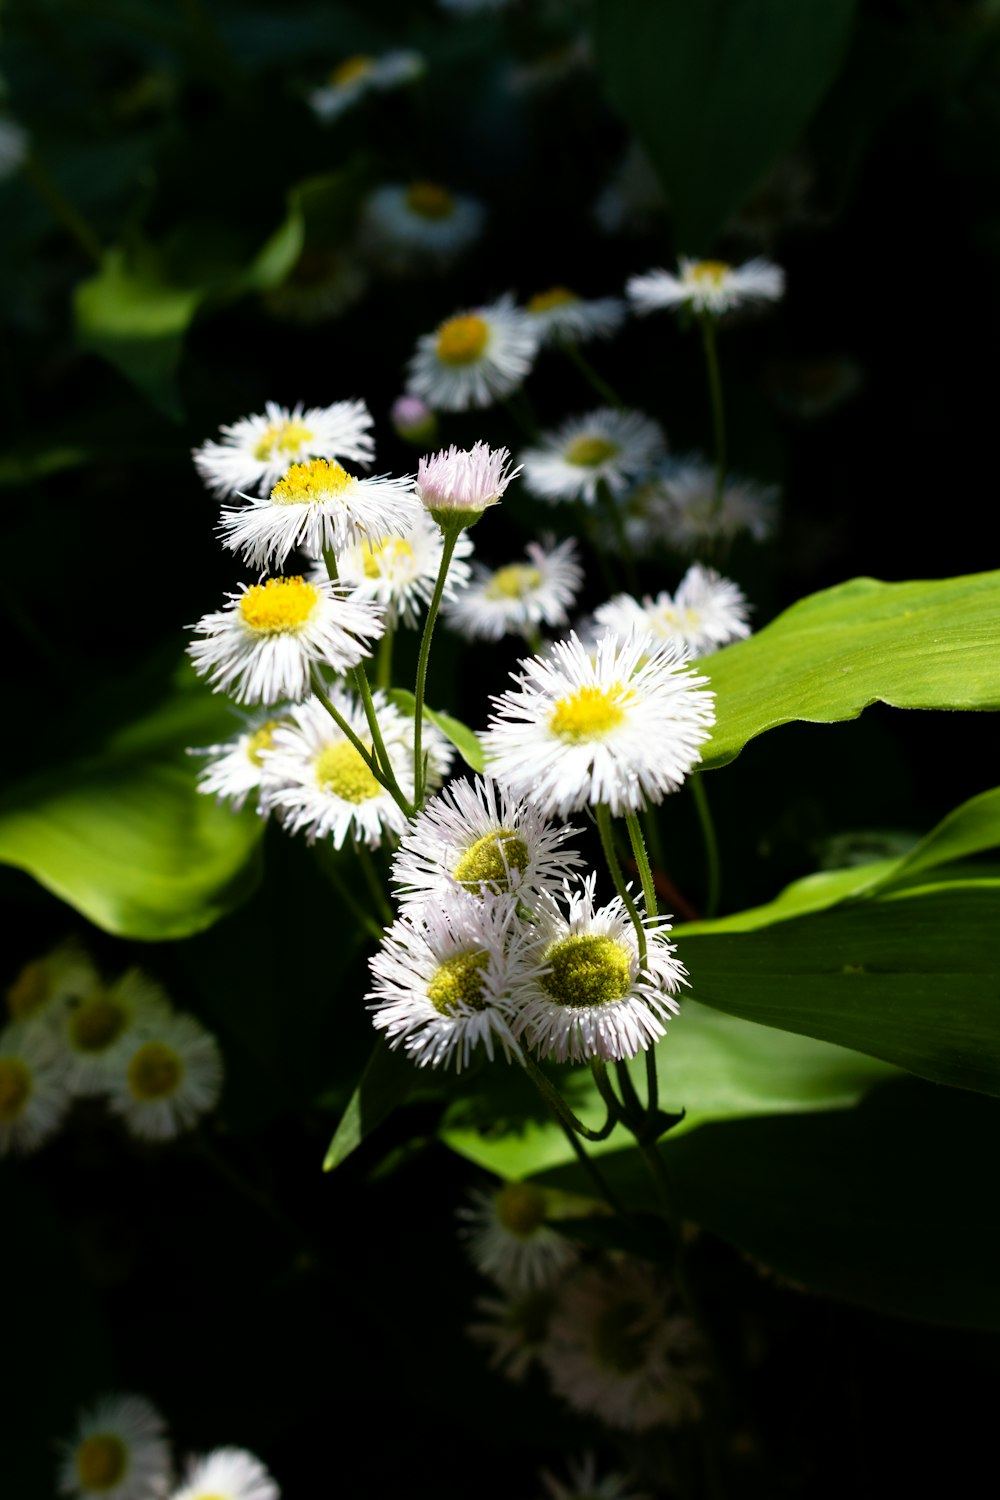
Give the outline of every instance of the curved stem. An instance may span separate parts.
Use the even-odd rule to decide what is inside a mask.
[[[322,866],[324,872],[358,925],[376,942],[381,942],[385,932],[370,914],[355,898],[337,867],[337,858],[335,852],[327,844],[318,846],[323,856]]]
[[[386,690],[391,686],[392,676],[392,662],[395,631],[387,626],[379,643],[376,661],[376,685],[381,690]]]
[[[593,1056],[590,1060],[591,1072],[596,1086],[608,1111],[609,1116],[614,1115],[615,1119],[624,1122],[626,1113],[623,1105],[616,1095],[608,1075],[604,1059]]]
[[[414,734],[414,805],[418,811],[423,803],[425,779],[422,758],[422,731],[427,669],[432,636],[443,592],[446,576],[461,529],[444,530],[443,550],[434,591],[425,621],[419,653],[415,689]]]
[[[610,384],[602,378],[582,353],[577,344],[567,339],[559,339],[559,346],[577,367],[583,377],[608,404],[619,410],[624,409],[625,403]]]
[[[656,892],[651,869],[638,816],[633,810],[626,813],[626,824],[641,880],[646,914],[655,918],[658,912]]]
[[[596,821],[605,858],[613,883],[632,921],[636,931],[640,965],[645,968],[647,955],[646,932],[635,904],[626,886],[613,842],[610,811],[607,804],[598,804],[595,809]]]
[[[717,520],[720,514],[723,500],[727,467],[727,450],[725,416],[715,334],[715,321],[712,313],[703,313],[701,323],[711,402],[715,453],[715,480],[712,513],[713,520]]]
[[[524,1052],[521,1059],[527,1073],[551,1110],[559,1119],[564,1128],[589,1140],[598,1141],[606,1139],[617,1122],[610,1114],[599,1131],[585,1125],[575,1114],[552,1083],[531,1057]]]
[[[718,846],[714,823],[701,774],[693,773],[689,779],[704,842],[707,870],[707,892],[704,916],[712,918],[717,915],[720,896],[721,878]]]
[[[380,916],[386,928],[393,923],[393,913],[384,889],[383,883],[376,868],[369,848],[363,841],[355,841],[355,848],[366,882],[373,897]]]
[[[396,784],[394,778],[390,781],[383,773],[380,767],[357,734],[329,698],[315,666],[312,670],[312,690],[314,695],[347,738],[377,781],[383,786],[407,817],[412,817],[413,809]]]

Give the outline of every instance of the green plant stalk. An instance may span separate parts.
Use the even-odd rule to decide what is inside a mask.
[[[322,845],[324,872],[357,923],[374,941],[380,942],[385,933],[372,916],[356,899],[336,867],[336,860],[334,852],[328,845]]]
[[[566,1130],[593,1142],[606,1139],[617,1122],[609,1107],[608,1116],[600,1129],[596,1130],[583,1124],[544,1073],[527,1053],[522,1053],[521,1060],[528,1075],[552,1112],[556,1115]]]
[[[414,733],[414,806],[418,811],[423,805],[425,780],[422,758],[422,732],[427,670],[432,637],[447,574],[458,538],[462,528],[442,529],[444,545],[436,583],[425,621],[419,652],[415,686]]]
[[[387,690],[391,687],[392,677],[392,664],[395,629],[387,627],[379,643],[376,661],[376,685],[381,690]]]
[[[625,403],[611,385],[602,378],[582,353],[577,344],[567,339],[559,339],[559,346],[575,365],[585,380],[603,400],[615,408],[621,410],[625,408]]]
[[[403,796],[398,787],[393,785],[386,777],[372,755],[329,698],[315,666],[311,675],[313,694],[345,735],[374,777],[386,790],[408,818],[413,817],[413,808]]]
[[[601,479],[597,487],[600,500],[609,517],[617,542],[628,587],[633,595],[638,595],[639,587],[634,554],[624,524],[620,509],[606,481]]]
[[[599,835],[606,862],[617,893],[622,900],[636,931],[640,965],[645,968],[647,958],[646,933],[640,916],[625,883],[614,845],[610,810],[606,804],[596,804],[595,813]]]
[[[385,927],[391,926],[393,920],[393,912],[386,895],[383,883],[376,868],[369,848],[363,841],[357,840],[355,844],[356,852],[367,884],[375,902],[377,909]],[[378,937],[382,938],[381,930]]]
[[[725,416],[721,380],[718,362],[714,316],[706,312],[700,317],[711,401],[715,456],[715,478],[711,519],[716,522],[721,514],[727,469],[727,446]]]
[[[701,775],[695,771],[689,778],[705,849],[707,873],[707,887],[705,914],[706,918],[714,918],[718,913],[721,885],[721,873],[718,846],[714,822]]]

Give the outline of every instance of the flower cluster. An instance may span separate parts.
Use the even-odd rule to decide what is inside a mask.
[[[106,1395],[78,1415],[73,1436],[60,1444],[61,1456],[57,1479],[59,1493],[74,1500],[172,1500],[280,1500],[280,1489],[261,1461],[246,1449],[222,1446],[202,1456],[188,1456],[179,1477],[175,1469],[166,1422],[158,1410],[142,1395]]]
[[[104,1097],[132,1135],[142,1139],[167,1140],[192,1127],[218,1101],[224,1072],[217,1041],[191,1016],[175,1012],[163,988],[136,968],[110,983],[104,980],[85,952],[71,943],[23,966],[6,993],[10,1023],[0,1033],[0,1153],[35,1151],[56,1133],[75,1098]]]

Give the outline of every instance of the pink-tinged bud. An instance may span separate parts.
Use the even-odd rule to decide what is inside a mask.
[[[433,410],[419,397],[403,394],[393,404],[390,415],[395,430],[401,438],[418,446],[423,446],[433,441],[437,434],[437,417]]]

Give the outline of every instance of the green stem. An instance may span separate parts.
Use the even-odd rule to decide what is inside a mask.
[[[392,909],[385,892],[383,883],[375,866],[370,850],[366,844],[356,840],[355,848],[365,879],[385,927],[391,926],[394,918]]]
[[[648,1111],[642,1104],[631,1078],[626,1061],[619,1061],[615,1064],[619,1087],[621,1091],[625,1110],[624,1122],[639,1141],[644,1130]]]
[[[422,732],[427,670],[432,636],[442,596],[447,573],[461,528],[443,530],[443,550],[434,591],[425,621],[419,652],[415,689],[414,732],[414,805],[418,810],[422,807],[425,781],[422,759]]]
[[[312,671],[312,690],[314,695],[347,738],[378,782],[387,790],[408,819],[413,817],[413,807],[403,795],[393,777],[389,779],[382,771],[378,763],[352,728],[330,699],[319,676],[318,670],[314,667]]]
[[[99,266],[103,260],[103,249],[97,236],[89,224],[65,195],[36,153],[31,149],[24,163],[24,172],[30,184],[57,221],[65,228],[87,256]]]
[[[654,867],[659,870],[662,874],[666,875],[666,864],[665,853],[659,827],[656,808],[652,807],[646,809],[642,820],[644,836],[649,849]]]
[[[701,318],[701,323],[712,410],[715,456],[715,480],[712,515],[713,520],[718,520],[722,508],[727,468],[727,450],[725,416],[715,334],[715,320],[712,314],[705,312]]]
[[[639,913],[626,886],[614,845],[610,811],[607,804],[598,804],[595,809],[597,825],[603,851],[613,883],[635,927],[641,967],[645,967],[647,958],[646,933]]]
[[[565,339],[560,339],[559,346],[575,365],[583,377],[608,404],[619,410],[624,409],[625,404],[615,390],[598,373],[582,353],[577,344]]]
[[[379,644],[376,662],[376,683],[378,688],[383,691],[390,688],[392,679],[392,667],[393,649],[395,632],[394,628],[387,627],[384,632]]]
[[[356,921],[374,941],[380,942],[384,935],[384,931],[370,914],[356,899],[337,868],[337,858],[335,852],[327,845],[321,846],[323,857],[323,868],[325,873],[341,899]]]
[[[717,915],[720,897],[721,878],[718,845],[714,824],[702,777],[699,773],[693,773],[689,779],[704,842],[707,870],[707,891],[705,907],[705,917],[712,918]]]
[[[615,1093],[608,1075],[604,1059],[595,1056],[590,1059],[590,1065],[595,1084],[607,1109],[609,1116],[614,1116],[617,1121],[625,1122],[625,1108]]]
[[[602,479],[597,486],[601,503],[609,516],[624,569],[629,590],[634,596],[638,596],[639,588],[635,557],[625,527],[620,508],[606,481]]]
[[[617,1122],[609,1110],[608,1117],[599,1131],[585,1125],[575,1114],[549,1079],[528,1054],[523,1053],[521,1059],[527,1073],[549,1107],[567,1131],[583,1136],[586,1140],[599,1141],[606,1139]]]
[[[638,816],[633,810],[626,813],[626,823],[634,855],[638,868],[642,885],[646,915],[656,917],[658,913],[657,898],[651,869]]]

